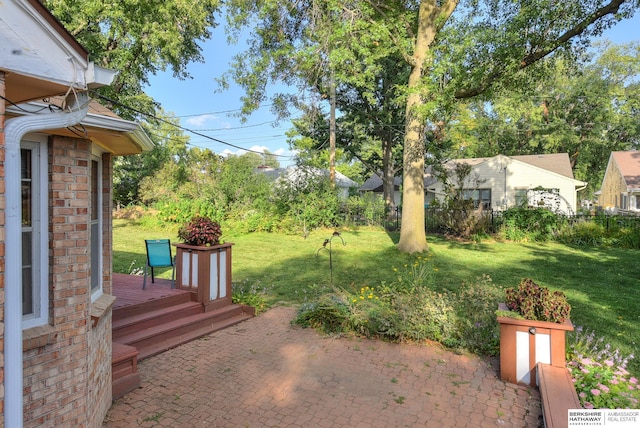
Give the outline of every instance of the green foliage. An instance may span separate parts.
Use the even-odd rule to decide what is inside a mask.
[[[500,233],[504,238],[518,242],[527,241],[540,241],[542,242],[550,240],[555,236],[555,232],[561,228],[566,221],[564,217],[556,214],[545,208],[531,208],[513,207],[506,210],[503,214],[503,218]]]
[[[202,62],[200,43],[210,38],[210,29],[216,25],[214,15],[220,5],[219,0],[204,0],[196,2],[187,2],[172,0],[161,2],[141,2],[130,0],[114,2],[98,2],[90,0],[49,0],[42,3],[61,21],[69,31],[91,54],[92,60],[101,66],[119,71],[114,83],[99,90],[101,94],[142,111],[152,113],[155,109],[151,99],[144,94],[143,88],[148,82],[148,76],[170,67],[178,78],[188,78],[187,66],[193,62]],[[115,110],[124,118],[131,119],[136,113],[115,105]]]
[[[386,209],[384,200],[372,192],[367,192],[363,194],[355,196],[350,196],[343,206],[342,210],[346,217],[346,223],[357,222],[362,225],[362,219],[366,225],[379,225],[381,220],[385,215]]]
[[[267,310],[270,306],[267,300],[267,298],[274,286],[263,286],[259,281],[249,282],[246,279],[240,282],[234,282],[232,285],[232,300],[234,304],[248,305],[254,308],[257,315]]]
[[[299,166],[295,175],[291,175],[288,179],[280,179],[275,183],[273,202],[275,213],[283,220],[280,224],[281,229],[288,232],[301,232],[306,233],[310,230],[325,227],[335,227],[338,223],[340,203],[336,189],[332,188],[328,178],[318,174],[316,169],[310,169]]]
[[[602,216],[587,221],[583,220],[561,227],[556,236],[557,241],[570,245],[593,247],[615,247],[631,249],[640,249],[640,221],[633,224],[626,225],[628,218],[620,217],[610,217]]]
[[[309,303],[304,303],[300,308],[296,317],[292,323],[305,327],[311,327],[326,333],[336,334],[337,333],[344,333],[350,330],[350,312],[349,307],[341,294],[327,294],[320,297],[318,301]]]
[[[174,223],[175,224],[182,224],[188,221],[195,216],[203,216],[211,218],[219,222],[224,216],[224,212],[215,205],[205,200],[182,199],[178,201],[168,201],[155,204],[154,207],[158,212],[154,217],[158,224]]]
[[[490,217],[483,212],[483,208],[481,203],[475,206],[474,201],[465,194],[469,189],[477,189],[483,182],[477,177],[471,177],[472,165],[461,162],[455,162],[451,168],[434,167],[437,175],[444,185],[445,198],[442,202],[435,201],[434,205],[435,209],[430,212],[435,218],[435,222],[445,233],[464,238],[488,232],[490,228]]]
[[[617,349],[613,350],[603,337],[596,339],[595,332],[589,332],[581,327],[576,327],[575,331],[568,333],[567,350],[567,365],[569,369],[582,406],[587,409],[600,408],[613,409],[638,408],[640,401],[640,386],[637,379],[627,371],[627,366],[633,355],[625,356]]]
[[[493,283],[491,278],[486,274],[467,284],[463,284],[457,293],[455,305],[456,313],[456,335],[458,346],[483,355],[497,355],[499,348],[499,325],[496,319],[495,311],[503,296],[502,288]]]
[[[413,263],[400,270],[393,268],[397,279],[391,283],[383,282],[377,288],[364,286],[352,292],[344,291],[321,297],[318,302],[303,304],[294,323],[332,333],[353,333],[369,337],[377,337],[395,341],[411,341],[422,342],[426,340],[438,341],[446,346],[466,349],[485,354],[495,354],[499,346],[498,327],[494,313],[501,295],[491,283],[491,279],[485,276],[476,283],[461,288],[459,292],[435,291],[433,273],[437,271],[427,257],[418,256]]]
[[[564,293],[560,291],[555,291],[551,293],[548,288],[539,286],[532,280],[527,278],[522,280],[517,289],[509,288],[505,290],[505,302],[509,310],[520,313],[525,319],[561,323],[568,319],[570,315],[571,308]]]

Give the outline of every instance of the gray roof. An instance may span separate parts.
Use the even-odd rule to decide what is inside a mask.
[[[291,182],[295,182],[304,179],[308,176],[319,177],[329,177],[329,171],[325,169],[310,167],[302,167],[291,166],[284,168],[270,168],[258,167],[255,171],[263,174],[274,180],[279,179],[285,179]],[[335,172],[336,187],[345,188],[357,187],[359,184],[338,171]]]

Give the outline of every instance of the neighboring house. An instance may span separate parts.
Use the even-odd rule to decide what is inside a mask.
[[[256,172],[263,174],[275,181],[281,180],[285,180],[290,183],[297,184],[305,184],[309,178],[329,178],[329,170],[312,167],[304,167],[290,166],[285,168],[260,167],[256,168]],[[335,184],[340,198],[345,199],[349,196],[349,190],[357,188],[359,184],[339,172],[335,170]]]
[[[586,186],[585,182],[574,179],[568,155],[563,153],[560,154],[509,156],[499,155],[489,158],[458,159],[447,162],[443,166],[450,176],[450,181],[456,163],[464,163],[471,166],[471,172],[464,182],[462,187],[466,197],[482,204],[485,209],[502,210],[516,205],[545,206],[557,212],[572,214],[576,212],[577,204],[577,192]],[[445,196],[445,186],[431,168],[427,168],[424,176],[425,198],[425,207],[437,200],[442,201]],[[375,184],[376,180],[372,177],[366,182]],[[381,187],[377,187],[371,191],[382,192]],[[363,185],[362,190],[370,190]],[[377,178],[381,186],[381,179]]]
[[[88,60],[88,53],[37,0],[5,0],[0,3],[0,197],[0,351],[0,412],[0,426],[71,426],[100,427],[111,402],[111,373],[112,241],[112,165],[114,156],[138,153],[152,148],[152,143],[137,123],[124,120],[88,98],[86,90],[110,84],[116,72],[97,67]],[[64,109],[50,108],[64,100]]]
[[[384,195],[382,175],[382,172],[378,172],[369,177],[358,190],[362,193],[365,192],[372,192],[379,195],[382,198]],[[393,197],[395,207],[400,207],[402,196],[401,188],[402,182],[402,177],[394,177],[394,186]]]
[[[626,210],[634,212],[640,212],[640,151],[619,151],[611,153],[607,166],[599,194],[599,204],[602,208],[610,210]]]

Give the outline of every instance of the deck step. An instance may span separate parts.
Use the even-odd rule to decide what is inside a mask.
[[[164,308],[153,310],[113,321],[112,328],[113,340],[118,341],[122,337],[159,325],[167,323],[193,315],[201,314],[204,311],[201,303],[189,301]]]
[[[138,316],[150,312],[167,309],[180,304],[191,302],[195,300],[193,293],[185,292],[186,293],[176,294],[131,305],[121,308],[113,309],[113,321],[114,323],[128,318]]]
[[[140,386],[140,375],[137,370],[137,362],[138,350],[134,347],[115,342],[112,342],[112,399],[116,399],[121,397]]]
[[[252,317],[242,305],[231,305],[211,312],[187,316],[160,323],[156,325],[135,331],[125,335],[118,335],[117,342],[137,347],[139,361],[195,339],[238,323]]]

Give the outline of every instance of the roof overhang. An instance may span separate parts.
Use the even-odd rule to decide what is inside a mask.
[[[57,95],[64,94],[71,88],[82,90],[108,85],[113,81],[116,72],[96,66],[89,61],[88,53],[50,12],[37,0],[0,0],[0,71],[5,72],[5,98],[16,104],[31,100]]]
[[[122,119],[95,101],[90,101],[89,111],[85,117],[78,126],[71,128],[53,129],[49,130],[50,134],[75,138],[87,138],[108,152],[116,156],[137,154],[152,150],[155,145],[137,122]],[[6,113],[8,117],[15,117],[30,114],[47,114],[42,112],[49,108],[49,104],[41,102],[29,102],[21,105],[8,107]],[[25,113],[27,112],[41,112],[39,113]]]

